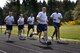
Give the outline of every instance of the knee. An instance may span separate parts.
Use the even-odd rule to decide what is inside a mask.
[[[11,31],[12,30],[8,30],[9,34]]]
[[[32,34],[39,34],[36,32],[32,32]]]
[[[55,31],[58,31],[59,29],[60,28],[55,28]]]
[[[47,31],[44,31],[44,34],[47,34]]]

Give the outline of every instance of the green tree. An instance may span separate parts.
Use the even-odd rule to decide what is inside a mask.
[[[24,13],[26,10],[26,2],[27,1],[23,0],[21,7],[21,13]]]
[[[43,0],[42,6],[44,7],[48,6],[47,5],[45,1],[46,0]]]
[[[41,0],[40,1],[39,3],[38,1],[38,11],[40,11],[42,6]]]
[[[48,10],[49,14],[53,13],[57,7],[58,8],[61,10],[62,10],[62,2],[61,1],[53,0],[48,0]]]
[[[38,11],[38,7],[37,0],[31,0],[30,3],[31,8],[30,6],[31,11],[30,9],[30,11],[36,15],[36,14]]]
[[[71,0],[64,0],[63,3],[62,8],[63,6],[63,10],[62,11],[64,16],[63,21],[72,21],[73,20],[72,11],[74,9],[75,3],[70,1]]]
[[[53,4],[52,0],[48,0],[48,9],[50,15],[53,11]]]
[[[20,0],[17,0],[16,3],[17,7],[16,5],[17,10],[17,14],[19,17],[20,13]]]
[[[4,17],[5,16],[7,16],[9,11],[12,11],[15,19],[15,23],[17,23],[17,20],[19,16],[20,12],[20,1],[18,0],[8,0],[11,2],[7,2],[7,3],[3,8]]]
[[[70,1],[71,0],[63,0],[63,6],[64,12],[71,10],[73,10],[75,5],[75,3]]]
[[[64,20],[62,21],[73,21],[72,10],[69,10],[71,11],[67,11],[64,15],[64,19],[63,17]]]
[[[0,6],[0,25],[4,23],[3,11],[3,10]]]
[[[80,0],[78,0],[77,3],[76,7],[74,8],[73,13],[74,20],[76,20],[80,19]]]

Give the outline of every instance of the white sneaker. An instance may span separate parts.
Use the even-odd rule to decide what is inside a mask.
[[[9,41],[12,39],[8,38],[8,42]]]
[[[38,38],[39,43],[41,40],[41,38]]]
[[[42,39],[43,41],[47,41],[48,39],[44,37]]]
[[[51,35],[51,40],[54,41],[53,37]]]
[[[31,39],[33,39],[33,37],[28,37]]]
[[[59,42],[61,40],[56,40],[56,42]]]
[[[28,35],[27,38],[30,38]]]

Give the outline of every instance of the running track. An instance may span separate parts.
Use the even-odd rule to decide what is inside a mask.
[[[4,35],[0,35],[0,53],[80,53],[80,44],[74,44],[70,43],[66,45],[67,44],[59,44],[55,42],[54,41],[52,47],[47,47],[39,43],[38,40],[29,40],[31,39],[23,40],[19,40],[17,36],[12,36],[11,39],[15,42],[11,43],[8,43],[6,42],[7,38],[8,37]]]

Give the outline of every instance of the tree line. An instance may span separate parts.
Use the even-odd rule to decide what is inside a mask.
[[[62,13],[64,18],[63,17],[63,21],[70,21],[74,20],[75,15],[74,17],[75,13],[74,15],[73,10],[75,12],[78,7],[76,6],[80,5],[78,3],[80,2],[77,1],[76,3],[72,2],[69,0],[58,1],[56,0],[48,0],[48,2],[47,4],[45,0],[42,1],[44,2],[39,1],[41,2],[37,2],[37,0],[23,0],[22,3],[23,4],[20,4],[20,0],[7,0],[10,2],[6,2],[6,5],[2,8],[0,8],[0,24],[4,24],[4,20],[5,16],[7,16],[9,11],[12,11],[15,19],[15,23],[17,23],[17,20],[19,16],[21,13],[25,15],[23,16],[27,19],[28,16],[29,18],[30,13],[33,13],[35,17],[36,17],[37,13],[42,9],[40,8],[46,6],[47,8],[47,12],[48,18],[55,10],[55,8],[59,8],[61,13]],[[49,20],[49,22],[50,26],[51,24],[52,20],[49,18],[50,21],[51,20],[50,22]],[[35,19],[36,19],[37,18],[35,18]],[[25,22],[26,24],[26,21]]]

